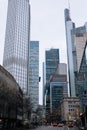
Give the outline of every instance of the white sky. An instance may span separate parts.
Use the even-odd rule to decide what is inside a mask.
[[[55,48],[59,48],[60,50],[60,62],[67,62],[66,59],[66,43],[65,28],[64,13],[64,9],[67,8],[68,8],[68,0],[30,0],[31,8],[31,40],[38,40],[40,43],[40,76],[42,76],[42,63],[44,60],[44,54],[46,49]],[[84,24],[87,20],[87,0],[70,0],[70,13],[72,21],[76,23],[76,27],[81,26],[85,25]],[[2,66],[3,56],[4,43],[5,35],[6,20],[7,14],[7,8],[8,0],[0,0],[0,63]],[[40,94],[38,95],[42,96],[42,81],[40,84]],[[42,101],[40,97],[40,99],[40,104]]]

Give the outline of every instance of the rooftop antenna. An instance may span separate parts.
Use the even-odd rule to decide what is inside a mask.
[[[70,0],[68,0],[68,2],[69,14],[70,16]]]
[[[70,1],[68,0],[68,7],[70,11]]]

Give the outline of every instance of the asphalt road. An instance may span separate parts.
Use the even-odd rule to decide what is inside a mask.
[[[77,127],[69,128],[67,126],[59,127],[47,126],[41,126],[43,127],[39,127],[34,130],[79,130]]]

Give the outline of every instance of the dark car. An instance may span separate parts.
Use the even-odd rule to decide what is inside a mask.
[[[74,124],[72,123],[68,123],[68,127],[74,127]]]
[[[62,123],[58,123],[58,127],[61,127],[65,124]]]

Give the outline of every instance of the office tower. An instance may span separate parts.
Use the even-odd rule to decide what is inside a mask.
[[[67,51],[68,66],[69,80],[70,95],[71,97],[75,97],[77,94],[76,90],[77,92],[76,76],[78,71],[78,67],[77,63],[78,64],[76,45],[75,37],[79,36],[79,37],[85,33],[86,31],[87,33],[87,23],[84,24],[86,25],[76,28],[74,23],[72,21],[69,14],[69,9],[65,9],[65,21],[66,35]]]
[[[77,78],[76,76],[77,82],[76,81],[77,84],[76,91],[77,97],[78,95],[81,99],[84,95],[84,92],[87,91],[87,33],[82,33],[84,34],[79,33],[79,35],[76,35],[75,39],[76,43],[76,47],[77,61],[77,70],[78,74],[77,72]],[[86,103],[85,100],[84,103]],[[84,106],[83,104],[82,106]]]
[[[77,78],[77,96],[80,97],[81,105],[81,109],[82,113],[80,114],[80,118],[83,118],[82,125],[86,126],[85,118],[86,120],[87,118],[87,113],[86,115],[87,111],[87,32],[83,34],[81,34],[81,33],[77,35],[75,39],[77,44],[76,43],[77,58],[78,59],[77,66],[78,71]],[[85,110],[85,114],[83,117],[84,109]]]
[[[42,88],[43,86],[42,93],[42,97],[43,105],[43,109],[44,119],[46,115],[46,82],[45,69],[45,62],[43,62],[42,65],[42,74],[43,72],[42,77],[43,81]]]
[[[42,76],[43,82],[43,93],[42,91],[43,99],[43,106],[45,106],[46,105],[45,100],[46,96],[45,98],[46,94],[45,96],[46,86],[46,82],[45,69],[45,64],[44,61],[42,67],[43,65],[43,78]]]
[[[69,10],[67,9],[65,9],[65,21],[66,33],[66,37],[67,49],[67,53],[68,65],[69,79],[70,94],[70,96],[75,97],[75,84],[74,69],[73,62],[73,58],[72,49],[73,51],[72,46],[72,42],[71,31],[74,27],[75,29],[75,26],[73,22],[72,22],[70,17],[69,14]]]
[[[58,110],[59,104],[60,106],[60,102],[64,97],[68,97],[68,93],[67,80],[67,75],[62,74],[64,75],[59,74],[55,74],[51,76],[50,83],[50,109],[51,113],[52,113],[57,110]]]
[[[33,105],[33,110],[36,110],[39,104],[39,41],[30,41],[30,46],[29,61],[29,69],[30,67],[29,76],[29,89],[28,93],[30,97],[31,101],[31,102]]]
[[[56,73],[51,75],[50,80],[50,112],[52,113],[58,109],[60,105],[60,101],[65,97],[68,97],[68,92],[67,77],[67,65],[64,63],[59,63],[58,66]]]
[[[49,49],[51,50],[47,50],[45,53],[45,61],[46,73],[46,77],[45,75],[46,79],[46,116],[49,121],[48,116],[50,113],[50,77],[51,75],[56,73],[59,62],[59,49]]]
[[[59,62],[59,49],[49,49],[51,50],[47,50],[45,53],[46,69],[46,82],[48,83],[50,79],[51,74],[52,74],[56,73]]]
[[[27,77],[28,57],[29,49],[28,51],[29,46],[30,26],[30,9],[29,0],[8,0],[8,8],[7,19],[6,28],[5,41],[4,52],[3,65],[14,77],[18,83],[21,87],[24,93],[27,93]]]
[[[45,75],[46,79],[46,89],[47,91],[46,93],[49,97],[50,93],[50,85],[49,87],[50,79],[51,75],[56,73],[59,62],[59,49],[49,49],[51,50],[46,50],[45,55],[45,61],[46,73],[46,77]],[[46,104],[47,106],[47,101]]]

